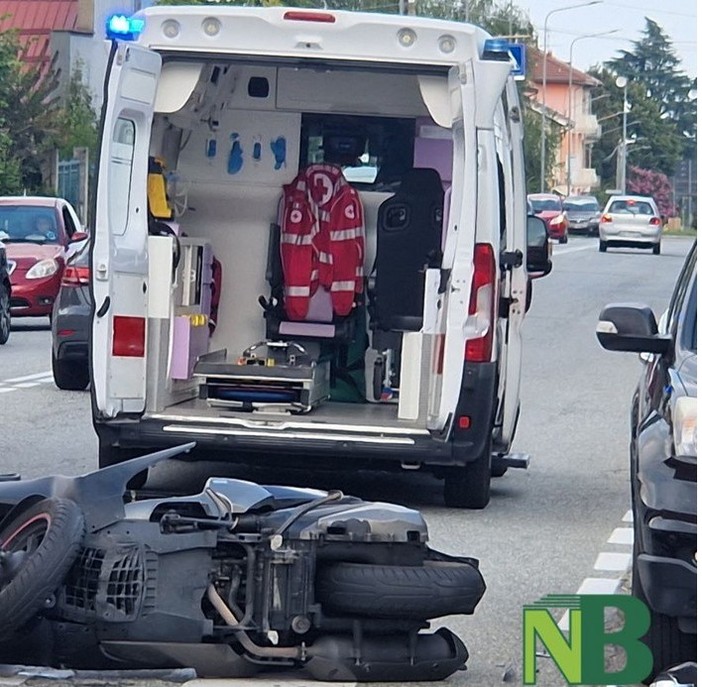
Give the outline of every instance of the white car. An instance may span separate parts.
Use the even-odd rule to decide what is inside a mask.
[[[608,247],[621,247],[652,248],[654,256],[660,254],[660,249],[662,230],[662,220],[654,199],[646,196],[624,195],[626,196],[612,196],[606,204],[599,222],[599,252],[606,252]]]

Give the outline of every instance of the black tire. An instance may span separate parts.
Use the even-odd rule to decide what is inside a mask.
[[[660,255],[661,250],[661,246],[660,243],[659,243],[654,246],[652,251],[653,253],[653,255]]]
[[[652,681],[663,671],[684,662],[696,660],[697,652],[697,638],[696,634],[685,633],[680,630],[676,618],[655,612],[650,609],[651,623],[648,632],[640,639],[650,650],[653,657],[653,668],[651,673],[643,682],[648,685]],[[632,567],[632,595],[648,605],[637,571],[636,559],[641,550],[641,546],[635,525],[634,558],[634,563]]]
[[[317,573],[316,587],[317,599],[327,613],[381,618],[428,619],[454,614],[472,613],[485,589],[484,581],[477,569],[467,563],[443,561],[425,561],[423,566],[377,565],[341,562],[321,568]]]
[[[444,479],[444,501],[446,506],[452,508],[483,509],[488,505],[490,498],[491,462],[491,447],[489,443],[484,453],[474,461],[461,466],[447,468]]]
[[[599,243],[599,252],[606,252],[607,250],[607,245],[605,241],[600,240]]]
[[[52,369],[54,381],[57,387],[62,390],[83,391],[89,386],[90,378],[87,360],[64,360],[58,359],[52,352]]]
[[[67,499],[49,498],[41,501],[20,514],[0,531],[0,548],[3,552],[16,553],[24,551],[26,556],[18,563],[13,563],[11,558],[7,558],[7,566],[18,565],[9,580],[5,579],[0,571],[0,617],[4,620],[0,626],[0,641],[5,640],[44,607],[47,601],[61,584],[77,556],[84,538],[84,520],[82,512],[76,503]]]
[[[4,284],[0,284],[0,345],[4,345],[8,340],[10,335],[11,329],[10,298],[8,289]]]

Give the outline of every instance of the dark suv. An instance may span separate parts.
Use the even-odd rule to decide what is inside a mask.
[[[608,350],[639,352],[645,360],[644,370],[633,398],[631,417],[631,480],[634,521],[634,547],[632,593],[648,605],[651,612],[651,626],[644,640],[651,649],[654,659],[653,674],[696,656],[696,593],[697,577],[696,554],[696,514],[697,346],[696,243],[689,254],[676,284],[670,304],[658,328],[651,308],[639,305],[608,305],[601,313],[596,332],[601,345]]]
[[[7,257],[5,248],[2,242],[0,242],[0,345],[4,344],[9,340],[11,325],[10,307],[11,293],[11,285],[9,276],[10,272],[10,266]]]

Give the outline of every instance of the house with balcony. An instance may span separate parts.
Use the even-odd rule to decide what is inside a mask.
[[[599,186],[599,177],[590,165],[591,145],[601,136],[601,129],[596,117],[591,111],[591,92],[600,82],[593,77],[548,54],[532,48],[530,52],[533,102],[540,111],[541,103],[545,103],[547,116],[554,125],[562,127],[563,135],[554,168],[547,171],[548,188],[564,195],[589,194]],[[545,92],[542,96],[544,58],[546,70]]]

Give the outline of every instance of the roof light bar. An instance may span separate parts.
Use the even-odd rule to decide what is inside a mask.
[[[145,27],[145,19],[136,17],[129,17],[123,14],[116,14],[108,17],[106,23],[106,38],[113,40],[124,40],[131,41],[136,40]]]

